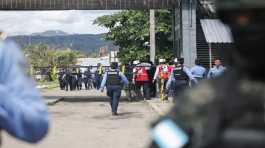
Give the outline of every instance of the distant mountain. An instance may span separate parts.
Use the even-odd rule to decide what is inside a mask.
[[[42,36],[46,37],[55,36],[64,36],[68,35],[68,34],[60,30],[49,30],[51,31],[47,31],[39,33],[34,33],[30,36]]]
[[[50,47],[57,48],[70,48],[76,50],[82,51],[87,53],[96,52],[103,46],[107,46],[110,47],[110,51],[113,46],[113,45],[112,41],[106,41],[102,39],[102,38],[104,34],[95,34],[97,35],[91,34],[68,34],[62,31],[56,30],[58,31],[48,31],[41,33],[35,33],[31,35],[12,36],[7,39],[10,39],[16,41],[22,48],[27,46],[31,44],[39,44],[41,43],[49,45]]]

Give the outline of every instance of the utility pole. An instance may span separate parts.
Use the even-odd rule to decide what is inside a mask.
[[[156,55],[155,51],[156,53],[155,49],[156,51],[155,47],[156,49],[155,44],[156,46],[155,37],[155,10],[151,9],[153,10],[150,10],[150,19],[149,17],[150,21],[150,62],[151,60],[154,64],[155,60],[155,53]]]

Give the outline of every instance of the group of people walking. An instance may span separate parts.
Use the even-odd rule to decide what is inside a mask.
[[[105,85],[107,89],[107,95],[112,99],[110,99],[112,110],[113,115],[117,115],[118,104],[122,89],[125,89],[126,94],[129,101],[145,100],[149,100],[152,98],[157,97],[159,93],[161,100],[167,100],[168,96],[172,96],[175,102],[177,97],[184,89],[195,86],[202,80],[207,78],[210,79],[215,78],[219,76],[225,71],[225,67],[221,63],[220,59],[215,59],[215,66],[209,70],[208,75],[206,69],[201,64],[199,60],[195,60],[195,66],[190,69],[184,65],[184,58],[176,58],[168,62],[164,59],[159,59],[157,66],[147,60],[136,60],[131,62],[131,63],[119,66],[117,62],[111,63],[110,67],[104,67],[100,64],[97,65],[96,70],[93,71],[92,67],[87,68],[83,73],[80,69],[61,69],[58,74],[58,78],[60,83],[60,89],[68,91],[81,90],[84,85],[86,90],[93,89],[104,91]]]
[[[215,78],[219,76],[224,72],[226,68],[222,64],[220,59],[215,59],[215,66],[208,71],[208,74],[206,68],[204,68],[199,60],[195,60],[195,66],[191,68],[184,66],[184,58],[176,58],[168,62],[164,59],[160,59],[158,64],[156,67],[152,62],[142,61],[134,61],[131,65],[127,64],[125,70],[126,68],[125,74],[128,79],[130,83],[126,90],[127,90],[128,98],[132,100],[136,98],[140,98],[149,99],[158,95],[157,90],[159,90],[160,98],[163,100],[167,100],[169,95],[175,97],[186,88],[194,86],[204,79],[210,79]]]
[[[147,100],[157,96],[157,86],[159,87],[160,95],[162,100],[166,100],[168,95],[172,95],[175,101],[180,92],[187,88],[198,84],[202,80],[207,78],[210,79],[215,78],[221,75],[226,69],[221,63],[220,59],[215,59],[215,66],[209,70],[208,75],[206,69],[201,64],[199,60],[195,60],[195,66],[190,69],[184,65],[184,58],[176,58],[171,64],[167,64],[165,59],[159,59],[159,63],[156,67],[152,62],[144,61],[134,61],[130,64],[126,64],[119,67],[118,63],[111,63],[110,69],[106,70],[103,76],[103,78],[99,89],[103,92],[106,85],[107,91],[107,96],[111,97],[110,102],[111,106],[113,115],[117,115],[117,111],[122,89],[125,88],[126,93],[129,100],[132,101],[138,99],[145,99]]]

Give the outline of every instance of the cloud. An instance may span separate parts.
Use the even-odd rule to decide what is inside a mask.
[[[0,11],[0,30],[7,32],[10,35],[21,35],[47,31],[48,30],[61,30],[65,32],[70,33],[86,34],[88,33],[93,34],[104,33],[108,31],[107,29],[93,24],[93,22],[97,17],[105,15],[110,15],[119,11],[96,10],[69,10],[67,11],[7,11]]]

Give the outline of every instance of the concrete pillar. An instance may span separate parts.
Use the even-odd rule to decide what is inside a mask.
[[[172,27],[173,25],[172,31],[173,33],[172,37],[173,35],[173,50],[174,54],[176,57],[180,57],[182,52],[181,41],[182,43],[182,36],[181,31],[182,33],[181,26],[181,9],[177,8],[174,8],[172,11],[173,18]]]
[[[186,1],[182,1],[181,12],[181,21],[182,39],[182,51],[181,55],[185,58],[185,65],[189,67],[193,66],[194,64],[194,62],[197,56],[196,39],[196,6],[197,8],[196,0],[184,0]]]
[[[153,63],[155,62],[156,50],[155,34],[155,10],[150,10],[150,61],[154,62]]]

